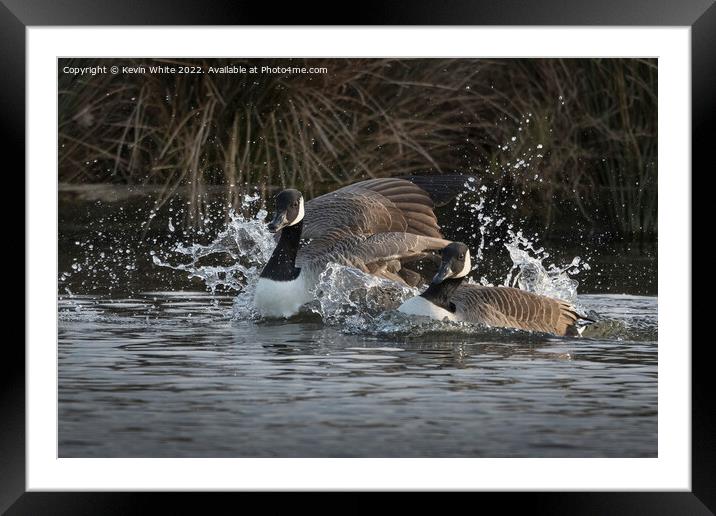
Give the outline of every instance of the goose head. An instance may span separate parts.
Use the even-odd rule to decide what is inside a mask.
[[[288,189],[280,192],[275,199],[275,210],[273,219],[268,225],[268,230],[273,233],[278,231],[287,226],[292,226],[300,222],[304,216],[304,202],[303,197],[300,191],[293,189]]]
[[[469,249],[465,244],[458,242],[453,242],[441,250],[441,263],[438,271],[432,280],[432,284],[439,284],[449,278],[463,278],[471,271],[471,259]]]

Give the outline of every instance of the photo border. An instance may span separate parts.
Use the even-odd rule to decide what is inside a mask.
[[[712,165],[716,82],[713,50],[716,46],[716,8],[711,1],[610,1],[601,3],[545,1],[530,4],[514,1],[501,2],[498,10],[493,2],[444,2],[436,12],[428,2],[410,2],[410,11],[399,5],[362,3],[360,11],[351,24],[374,25],[690,25],[692,32],[692,158],[694,164]],[[0,65],[3,72],[3,86],[0,90],[1,133],[8,157],[14,155],[15,167],[25,167],[25,30],[29,25],[279,25],[301,22],[312,25],[342,25],[331,18],[331,8],[313,4],[310,10],[300,5],[278,9],[217,0],[209,10],[204,2],[192,0],[183,2],[180,8],[168,1],[145,1],[141,10],[126,4],[102,1],[53,2],[49,0],[0,0]],[[603,512],[666,514],[709,514],[716,505],[716,490],[712,487],[715,460],[712,389],[714,384],[704,350],[692,349],[692,451],[692,492],[612,493],[531,493],[518,496],[477,493],[481,496],[500,496],[499,504],[525,503],[538,512],[598,513]],[[10,341],[5,350],[0,402],[0,512],[11,506],[10,514],[76,513],[91,508],[93,513],[113,514],[142,508],[155,494],[25,492],[25,352]],[[186,496],[162,492],[161,504],[174,498],[186,508]],[[208,495],[204,494],[202,504],[207,504]]]

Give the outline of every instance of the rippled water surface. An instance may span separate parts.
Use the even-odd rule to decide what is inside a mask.
[[[501,457],[655,457],[657,450],[657,297],[606,295],[579,295],[577,303],[603,317],[580,340],[474,328],[430,328],[414,333],[377,331],[355,334],[311,318],[289,322],[264,322],[236,317],[231,296],[214,296],[201,292],[149,292],[122,299],[93,296],[62,296],[59,301],[59,456],[64,457]]]

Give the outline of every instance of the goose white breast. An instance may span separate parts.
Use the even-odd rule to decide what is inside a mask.
[[[302,305],[312,300],[306,280],[305,276],[302,272],[296,279],[289,281],[278,281],[265,278],[260,278],[256,287],[254,301],[256,307],[262,317],[277,318],[288,318],[297,313]]]
[[[410,315],[424,316],[439,320],[445,320],[446,318],[451,321],[457,321],[458,319],[455,314],[443,308],[438,306],[421,296],[416,296],[404,302],[397,310],[401,312]]]

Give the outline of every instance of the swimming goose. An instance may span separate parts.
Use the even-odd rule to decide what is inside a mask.
[[[439,320],[466,321],[480,323],[492,327],[512,328],[553,334],[561,336],[568,335],[575,336],[581,333],[581,328],[576,325],[578,320],[592,321],[580,315],[566,302],[510,287],[490,287],[462,283],[471,269],[470,251],[464,243],[453,242],[442,250],[441,265],[429,287],[419,296],[409,299],[399,307],[399,311],[407,314],[427,316]]]
[[[402,266],[404,262],[418,259],[433,251],[445,247],[449,242],[443,239],[432,208],[434,204],[427,191],[409,180],[388,178],[368,180],[348,186],[305,203],[302,194],[297,190],[284,190],[277,195],[274,219],[267,225],[270,231],[280,233],[276,248],[261,274],[256,288],[254,304],[263,317],[289,317],[296,314],[301,306],[313,298],[311,291],[328,262],[332,262],[357,268],[367,273],[405,283]],[[302,244],[301,238],[309,238],[309,242]]]

